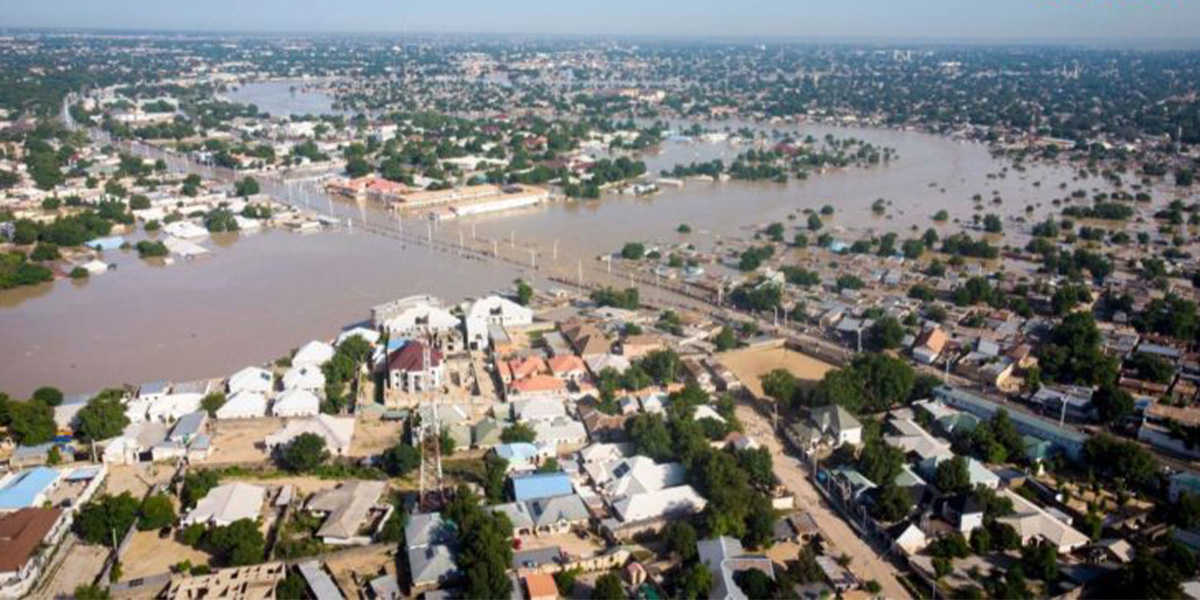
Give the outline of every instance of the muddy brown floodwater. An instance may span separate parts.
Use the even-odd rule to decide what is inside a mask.
[[[361,233],[337,232],[303,236],[277,230],[205,242],[214,252],[211,257],[167,267],[149,266],[132,255],[113,253],[121,268],[82,284],[65,281],[0,294],[0,390],[23,396],[40,385],[56,385],[68,392],[91,391],[109,385],[164,378],[179,380],[226,375],[241,367],[267,361],[308,340],[333,336],[340,327],[365,319],[370,305],[415,293],[434,293],[451,302],[508,286],[520,273],[516,268],[474,262],[419,248],[401,249],[397,240]],[[925,230],[934,212],[948,210],[952,222],[938,227],[947,233],[959,229],[952,221],[971,222],[975,193],[984,196],[984,211],[1004,216],[1006,243],[1023,244],[1029,226],[1015,220],[1024,216],[1031,224],[1057,212],[1050,202],[1076,189],[1111,191],[1102,179],[1076,180],[1075,169],[1031,164],[1024,173],[1010,169],[1005,178],[994,178],[1008,163],[992,158],[985,147],[927,134],[878,129],[799,126],[799,135],[854,137],[897,149],[900,159],[888,165],[832,171],[789,183],[693,182],[649,198],[609,195],[595,201],[557,203],[535,209],[481,216],[439,225],[438,238],[455,241],[474,226],[481,237],[538,244],[543,257],[555,240],[561,255],[587,259],[618,248],[626,241],[690,241],[704,248],[724,236],[745,236],[752,227],[776,221],[802,226],[801,210],[833,205],[837,211],[824,230],[850,242],[870,232]],[[721,158],[728,163],[745,148],[726,144],[666,142],[661,154],[647,158],[652,174],[680,163]],[[342,206],[340,215],[364,214],[370,222],[390,222],[378,209]],[[1139,214],[1147,215],[1173,198],[1170,190],[1158,189],[1152,206],[1138,206]],[[871,204],[879,197],[890,202],[884,217],[872,213]],[[696,232],[686,237],[673,233],[679,223],[688,223]],[[1003,201],[998,206],[989,202],[996,193]]]

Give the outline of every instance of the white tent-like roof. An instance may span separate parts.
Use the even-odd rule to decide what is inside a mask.
[[[265,394],[271,391],[272,388],[273,378],[271,373],[261,368],[251,366],[243,369],[237,372],[230,377],[228,381],[228,390],[231,395],[235,395],[240,392],[247,391]]]
[[[183,524],[188,525],[195,523],[212,524],[219,526],[226,526],[240,519],[256,519],[259,515],[265,496],[265,489],[261,487],[239,482],[213,487],[209,492],[183,520]]]
[[[323,373],[319,367],[313,366],[296,366],[287,371],[283,377],[283,386],[285,390],[299,389],[310,390],[317,390],[323,388],[325,384],[325,378]]]
[[[335,352],[333,347],[328,343],[317,341],[311,341],[301,347],[291,359],[291,363],[293,367],[320,366],[332,358]]]
[[[147,413],[148,419],[154,421],[174,421],[186,414],[200,410],[203,395],[195,393],[185,393],[183,394],[170,394],[150,403]]]
[[[293,389],[285,392],[277,398],[272,406],[272,415],[279,417],[292,417],[313,416],[319,414],[320,401],[312,392],[302,389]]]
[[[267,400],[263,394],[251,391],[244,391],[231,396],[215,413],[216,419],[228,419],[255,418],[265,416],[267,408]]]
[[[288,420],[284,427],[265,438],[265,444],[269,449],[287,445],[297,436],[307,433],[313,433],[325,439],[327,451],[335,455],[345,455],[349,450],[352,442],[355,426],[355,419],[351,417],[333,417],[329,415],[321,414],[313,418]]]

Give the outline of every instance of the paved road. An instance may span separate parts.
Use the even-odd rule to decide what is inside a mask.
[[[809,479],[809,473],[799,460],[786,452],[783,442],[774,431],[768,420],[752,407],[744,403],[738,405],[737,414],[745,429],[746,433],[771,451],[776,475],[795,495],[798,506],[810,512],[820,529],[823,536],[832,547],[852,558],[849,569],[863,581],[874,580],[881,584],[883,596],[890,599],[906,599],[912,597],[898,580],[899,573],[893,565],[880,558],[821,497]]]

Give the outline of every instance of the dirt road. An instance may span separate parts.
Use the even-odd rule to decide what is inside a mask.
[[[767,447],[772,453],[776,476],[795,494],[798,508],[810,511],[824,538],[832,548],[851,557],[850,570],[863,581],[874,580],[881,584],[883,596],[890,599],[906,599],[912,597],[899,582],[897,570],[889,563],[881,559],[873,549],[855,533],[845,521],[825,503],[809,479],[807,471],[796,458],[786,453],[782,442],[772,429],[769,421],[749,405],[739,404],[737,414],[744,426],[746,434]]]

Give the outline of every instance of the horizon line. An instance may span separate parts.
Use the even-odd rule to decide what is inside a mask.
[[[631,40],[687,41],[756,44],[766,43],[819,44],[878,44],[960,46],[1098,46],[1110,49],[1200,49],[1200,37],[1147,37],[1141,36],[1119,37],[957,37],[901,36],[777,34],[645,33],[568,33],[483,31],[412,31],[380,30],[235,29],[177,28],[53,27],[0,24],[0,33],[107,35],[221,37],[283,37],[306,36],[333,37],[408,37],[423,38],[480,36],[489,38],[508,37],[527,39]]]

